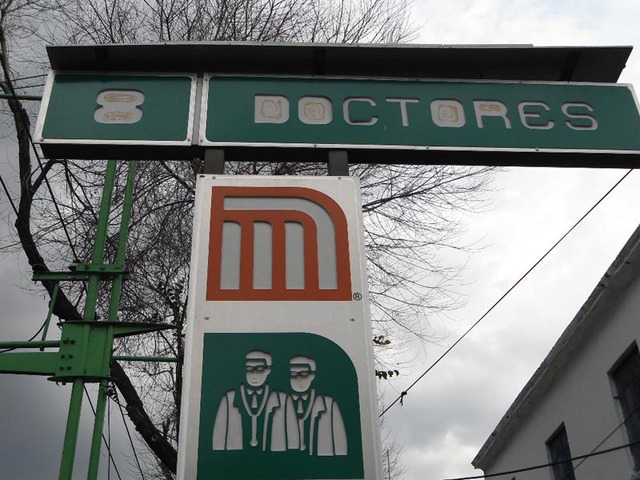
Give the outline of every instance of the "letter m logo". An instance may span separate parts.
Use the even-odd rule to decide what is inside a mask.
[[[213,187],[207,281],[207,300],[291,300],[295,301],[328,300],[351,301],[351,275],[347,223],[343,210],[335,201],[323,193],[309,188],[295,187]]]

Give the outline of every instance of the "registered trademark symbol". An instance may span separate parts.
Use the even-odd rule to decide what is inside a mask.
[[[362,297],[361,293],[357,292],[353,294],[353,299],[357,301],[358,301],[362,299]]]

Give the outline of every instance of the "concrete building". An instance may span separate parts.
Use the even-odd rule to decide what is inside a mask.
[[[491,478],[502,480],[617,480],[640,479],[640,354],[638,348],[640,340],[640,227],[634,233],[570,324],[504,416],[472,462],[475,467],[483,470],[486,476],[509,472]],[[541,468],[522,471],[535,465]]]

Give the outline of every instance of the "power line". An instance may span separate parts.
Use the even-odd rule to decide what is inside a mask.
[[[112,441],[111,434],[111,400],[108,396],[107,398],[108,404],[107,413],[107,417],[108,443],[107,448],[110,456],[111,454],[111,445]],[[108,468],[107,473],[108,480],[111,480],[111,468]]]
[[[631,442],[621,446],[611,448],[596,452],[597,449],[601,446],[635,414],[640,410],[639,406],[630,413],[601,441],[593,448],[589,454],[576,456],[569,459],[550,463],[544,464],[491,474],[478,476],[459,477],[444,479],[447,480],[472,480],[490,478],[499,476],[525,472],[556,465],[564,464],[578,460],[582,460],[579,464],[572,468],[571,472],[575,472],[588,458],[615,451],[640,444],[640,441]]]
[[[107,448],[108,456],[112,464],[119,479],[122,480],[122,478],[120,474],[114,458],[112,455],[107,439],[103,432],[101,436],[103,442]],[[89,404],[94,416],[96,416],[96,411],[89,395],[86,385],[83,386],[84,392]]]
[[[18,215],[18,211],[14,202],[10,194],[2,175],[0,175],[0,182],[11,205],[13,210],[16,215],[16,218]]]
[[[125,428],[133,453],[134,457],[142,479],[143,480],[145,479],[142,467],[141,466],[133,440],[127,423],[125,417],[122,405],[119,400],[119,396],[117,390],[114,385],[113,390],[115,397],[115,401],[119,408]]]
[[[42,87],[46,85],[46,83],[37,83],[39,84],[34,84],[21,86],[17,86],[18,89],[22,89],[33,88]]]
[[[30,342],[34,340],[42,331],[45,327],[45,326],[47,322],[45,319],[45,321],[40,327],[26,342]],[[9,348],[0,350],[0,354],[10,352],[21,348],[19,347],[12,347],[14,348]]]
[[[565,464],[577,460],[585,460],[588,458],[605,454],[640,444],[640,440],[636,442],[633,442],[607,449],[597,452],[573,457],[569,459],[527,467],[496,473],[474,476],[459,477],[444,479],[445,480],[477,480],[496,477],[506,475],[511,475],[535,470],[557,465]]]
[[[603,201],[604,201],[613,190],[633,172],[633,169],[629,169],[617,182],[563,235],[555,242],[553,246],[546,251],[502,296],[475,322],[439,357],[412,383],[387,407],[380,413],[379,417],[381,417],[398,402],[402,403],[404,398],[413,387],[426,375],[450,352],[492,311],[537,267],[584,219]]]
[[[43,74],[41,74],[23,77],[15,78],[12,79],[12,82],[16,82],[38,78],[46,77],[49,74],[45,73]]]
[[[605,436],[603,440],[598,443],[591,451],[589,455],[594,454],[595,451],[614,435],[633,415],[637,414],[640,409],[640,406],[638,406],[623,419],[609,434]],[[575,471],[586,461],[589,456],[585,456],[580,463],[579,463],[572,469]],[[632,446],[640,443],[640,441],[628,443],[628,446]]]

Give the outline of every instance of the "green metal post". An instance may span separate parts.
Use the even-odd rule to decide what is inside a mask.
[[[116,172],[116,161],[109,159],[105,176],[105,181],[99,214],[98,221],[98,226],[96,234],[96,241],[92,257],[92,263],[97,264],[101,263],[103,259],[109,221],[111,201],[114,188]],[[95,274],[89,276],[84,313],[84,320],[94,320],[100,279],[99,275]]]
[[[80,419],[82,402],[82,398],[84,387],[84,382],[81,378],[74,381],[70,401],[62,457],[59,475],[59,480],[70,480],[72,477]]]
[[[88,469],[87,480],[97,480],[102,441],[102,437],[104,422],[107,399],[107,392],[109,384],[109,380],[105,379],[100,382],[97,397],[97,401],[90,454],[89,465]],[[112,342],[106,342],[102,354],[103,359],[106,363],[111,357]],[[113,338],[114,330],[114,326],[109,326],[109,338]]]
[[[42,96],[34,95],[22,95],[4,94],[0,94],[0,99],[12,99],[21,100],[36,101],[40,101],[42,100]]]
[[[82,401],[82,393],[85,383],[83,379],[76,379],[73,385],[72,396],[70,404],[61,465],[59,480],[71,480],[72,476],[78,433],[78,425],[81,413]],[[102,263],[104,256],[104,249],[106,241],[110,214],[111,201],[115,184],[116,170],[116,161],[110,160],[107,164],[105,179],[98,220],[98,225],[92,260],[93,265]],[[100,277],[96,272],[89,275],[84,312],[84,320],[95,320],[95,313],[97,302]],[[91,459],[100,453],[100,442],[96,444],[92,442]],[[102,426],[104,419],[104,407],[100,416],[96,413],[94,428],[99,422]],[[100,387],[98,401],[100,405],[100,400],[102,389]],[[85,343],[84,348],[89,347]]]
[[[99,387],[94,425],[87,480],[97,480],[101,444],[107,398],[108,381],[102,380]],[[137,165],[135,161],[131,161],[128,166],[127,181],[123,203],[118,245],[115,262],[117,266],[123,267],[124,263],[129,223],[131,216],[136,169]],[[123,275],[118,275],[113,281],[109,309],[108,320],[113,321],[117,320],[117,313],[122,289]],[[94,259],[94,263],[102,262],[102,258]],[[115,163],[114,161],[113,177],[115,180]],[[104,230],[104,237],[106,240],[106,224]],[[103,353],[110,356],[111,350]],[[105,208],[109,211],[110,207],[108,204]]]
[[[135,178],[137,167],[137,161],[131,161],[128,165],[128,173],[122,212],[118,247],[115,264],[119,266],[124,267],[125,254],[129,228],[129,222],[131,217],[133,201],[133,193],[135,182]],[[108,318],[112,321],[117,320],[117,314],[122,290],[123,276],[119,275],[112,283],[112,292]]]
[[[87,480],[93,480],[97,479],[99,463],[103,429],[107,398],[107,392],[109,384],[108,380],[102,380],[99,385],[97,402],[95,416],[95,420],[93,432]]]
[[[25,349],[38,348],[42,349],[47,348],[54,348],[60,346],[60,342],[56,340],[49,341],[20,341],[0,342],[0,349]]]
[[[45,322],[42,335],[42,342],[45,342],[47,336],[51,318],[53,313],[54,306],[58,296],[59,292],[59,283],[55,283],[54,289],[52,293],[47,316]],[[41,352],[45,347],[40,347]]]

